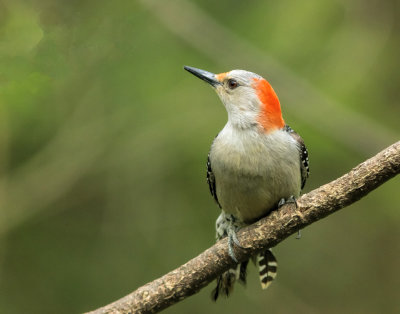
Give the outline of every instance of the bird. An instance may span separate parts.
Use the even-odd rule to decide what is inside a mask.
[[[279,100],[274,90],[268,81],[258,74],[244,70],[234,70],[217,74],[189,66],[184,66],[184,69],[209,84],[216,92],[225,107],[228,117],[227,123],[214,139],[207,157],[207,180],[211,194],[222,211],[216,221],[216,241],[228,237],[228,253],[237,265],[217,277],[217,285],[211,294],[214,301],[220,296],[229,296],[232,292],[236,281],[245,284],[247,267],[249,260],[239,263],[234,253],[234,245],[241,247],[236,234],[243,227],[253,223],[286,203],[296,203],[309,175],[309,167],[308,152],[303,140],[283,119]],[[277,261],[271,250],[268,249],[251,258],[259,268],[259,276],[262,289],[266,289],[276,277],[277,269]]]

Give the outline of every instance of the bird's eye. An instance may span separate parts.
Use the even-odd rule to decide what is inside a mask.
[[[239,85],[237,81],[233,79],[229,79],[227,83],[228,83],[228,87],[231,89],[235,89]]]

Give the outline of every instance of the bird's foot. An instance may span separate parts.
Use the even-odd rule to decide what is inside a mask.
[[[288,204],[295,204],[296,209],[298,206],[297,207],[297,202],[296,198],[292,195],[287,198],[288,199],[283,198],[279,201],[278,205],[278,209],[282,207],[283,205]]]
[[[282,207],[283,205],[293,203],[291,204],[295,204],[296,210],[298,207],[296,198],[292,195],[286,199],[283,198],[279,201],[278,205],[278,209]],[[300,239],[301,237],[301,230],[298,230],[296,237],[296,239]]]
[[[237,233],[245,224],[239,221],[234,215],[223,212],[218,218],[216,222],[216,237],[218,241],[226,237],[228,238],[228,251],[231,258],[237,263],[239,263],[235,255],[234,250],[235,246],[243,249],[247,248],[243,247],[237,237]]]
[[[232,225],[229,229],[228,227],[228,251],[231,258],[237,263],[239,263],[234,252],[234,247],[235,245],[240,248],[244,249],[244,248],[240,243],[237,237],[235,228]]]

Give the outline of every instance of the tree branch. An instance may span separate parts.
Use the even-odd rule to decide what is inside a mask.
[[[292,204],[288,204],[252,225],[242,229],[238,233],[238,239],[246,249],[237,249],[235,253],[240,262],[261,251],[274,246],[298,230],[331,214],[338,210],[355,202],[400,172],[400,140],[368,160],[362,163],[343,176],[308,193],[299,198],[297,208]],[[228,247],[226,237],[190,261],[167,274],[139,288],[130,294],[106,306],[88,313],[94,314],[105,313],[155,313],[196,293],[212,281],[220,274],[235,265],[228,253]]]

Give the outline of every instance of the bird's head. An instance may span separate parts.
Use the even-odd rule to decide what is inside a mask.
[[[216,91],[224,105],[228,113],[228,120],[234,126],[243,129],[256,127],[260,128],[265,132],[269,132],[284,127],[285,123],[282,117],[279,99],[270,84],[262,77],[254,73],[243,70],[233,70],[228,72],[217,74],[191,67],[185,65],[184,69],[210,84]]]

